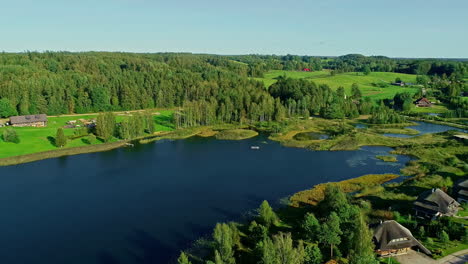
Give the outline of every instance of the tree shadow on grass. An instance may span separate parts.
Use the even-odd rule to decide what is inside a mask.
[[[47,139],[50,143],[52,145],[55,147],[56,147],[56,141],[54,137],[50,136],[48,136]]]
[[[172,129],[176,129],[175,128],[173,121],[173,117],[171,116],[164,116],[160,115],[155,117],[156,124],[163,126],[168,127]]]

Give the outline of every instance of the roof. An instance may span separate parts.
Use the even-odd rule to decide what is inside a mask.
[[[460,190],[458,193],[459,198],[461,197],[459,196],[468,197],[468,191],[466,190]]]
[[[451,205],[459,206],[459,203],[457,202],[451,197],[447,194],[441,190],[437,188],[423,192],[414,203],[415,206],[424,208],[434,212],[440,212],[445,214],[450,212],[449,207]]]
[[[468,188],[468,179],[467,179],[463,181],[462,181],[457,184],[458,186],[464,188]]]
[[[10,117],[10,122],[12,125],[15,124],[34,123],[37,122],[47,122],[47,115],[43,114],[37,114],[39,115],[34,115],[16,116]]]
[[[415,104],[431,104],[431,103],[427,98],[423,97],[415,101]]]
[[[426,248],[417,240],[413,236],[411,232],[406,228],[397,222],[393,220],[388,220],[390,221],[385,221],[378,225],[374,231],[374,238],[378,249],[383,250],[399,249],[417,246],[426,254],[431,254],[431,252]]]

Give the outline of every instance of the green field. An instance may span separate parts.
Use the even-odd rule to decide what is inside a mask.
[[[14,128],[18,133],[20,140],[18,144],[7,142],[5,142],[0,138],[0,158],[23,155],[57,149],[53,142],[57,129],[64,126],[69,120],[86,119],[91,119],[96,117],[96,114],[92,114],[88,115],[48,117],[48,126],[43,128],[25,127],[20,127]],[[171,121],[173,111],[165,110],[157,112],[160,113],[154,116],[156,131],[163,131],[174,130]],[[72,140],[68,140],[66,148],[85,146],[89,146],[89,142],[86,141],[86,137]],[[69,136],[73,135],[74,129],[64,129],[65,135]],[[122,115],[117,115],[117,121],[119,121],[126,117]],[[101,144],[104,142],[97,140],[92,144]],[[2,127],[0,130],[0,136],[6,128]],[[115,137],[112,141],[119,141]]]
[[[393,82],[398,78],[405,82],[416,83],[416,75],[387,72],[373,72],[366,76],[361,73],[353,72],[337,74],[335,76],[331,76],[329,71],[325,70],[313,72],[285,71],[276,70],[268,72],[264,76],[264,78],[253,78],[263,82],[266,88],[267,87],[276,82],[276,77],[283,76],[296,79],[305,79],[313,81],[318,84],[326,84],[333,89],[336,89],[341,86],[345,88],[346,93],[350,94],[352,84],[357,83],[364,96],[368,96],[374,99],[379,99],[392,98],[396,93],[407,91],[413,93],[417,92],[419,88],[393,86],[389,84]],[[373,84],[388,84],[388,87],[382,88],[373,86]]]

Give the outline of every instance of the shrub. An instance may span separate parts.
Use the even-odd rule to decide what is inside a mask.
[[[13,128],[9,128],[3,131],[3,140],[6,142],[18,143],[20,142],[19,137],[16,131],[17,130],[11,129]]]

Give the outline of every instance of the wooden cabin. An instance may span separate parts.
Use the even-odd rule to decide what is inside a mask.
[[[409,252],[412,248],[416,248],[425,253],[426,254],[431,255],[431,252],[426,248],[417,240],[413,236],[411,232],[406,228],[397,222],[393,220],[389,220],[380,223],[374,230],[373,240],[376,246],[375,250],[378,255],[384,257],[388,257],[392,256],[405,254]]]
[[[34,115],[16,116],[10,117],[10,121],[9,122],[11,126],[16,127],[43,127],[47,126],[47,115],[43,114],[37,114],[39,115]]]
[[[414,104],[418,107],[432,107],[432,104],[427,98],[423,97],[419,99],[414,102]]]
[[[452,216],[456,215],[459,209],[460,205],[458,202],[443,191],[437,188],[423,192],[414,203],[415,215],[419,217],[430,219],[435,219],[442,216]]]

